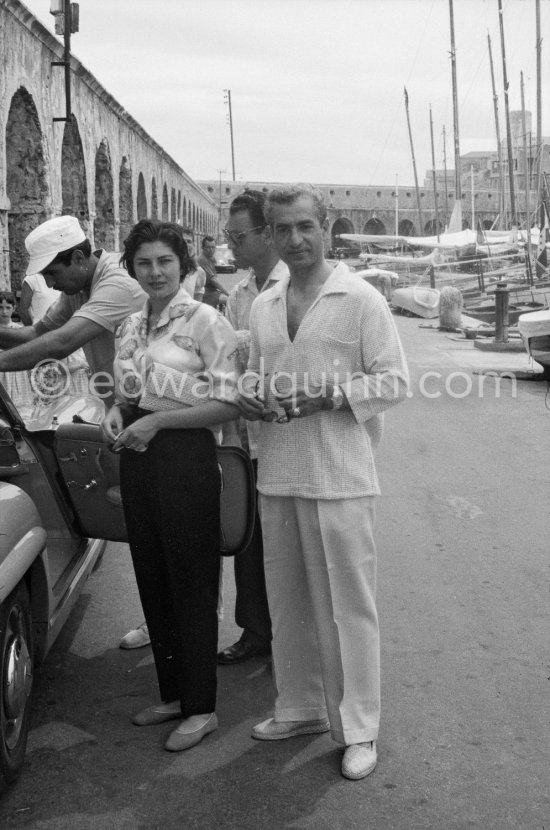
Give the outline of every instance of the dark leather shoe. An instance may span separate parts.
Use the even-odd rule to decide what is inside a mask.
[[[241,638],[239,641],[218,653],[217,660],[219,664],[232,664],[244,661],[254,657],[266,656],[270,654],[271,650],[270,645],[258,645],[248,640]]]

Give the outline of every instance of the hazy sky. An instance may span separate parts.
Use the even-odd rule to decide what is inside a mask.
[[[443,127],[446,131],[447,169],[454,167],[449,0],[172,0],[80,0],[80,32],[72,37],[72,51],[116,99],[194,179],[217,178],[232,179],[230,134],[223,90],[232,90],[236,180],[303,181],[375,185],[414,184],[403,91],[407,86],[415,154],[420,182],[431,163],[429,109],[432,105],[436,166],[444,168]],[[487,34],[491,39],[502,134],[505,138],[503,80],[497,0],[454,0],[461,153],[496,148],[495,129]],[[521,110],[520,74],[523,70],[526,109],[532,111],[532,131],[536,132],[536,83],[535,0],[503,0],[510,110]],[[550,36],[550,0],[541,0],[543,102],[542,133],[550,136],[550,111],[544,111],[544,101],[550,101]],[[53,32],[50,0],[26,0],[25,5]]]

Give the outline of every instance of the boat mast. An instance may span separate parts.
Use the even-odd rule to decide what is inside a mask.
[[[396,178],[395,201],[395,235],[397,236],[399,232],[398,227],[399,229],[399,191],[398,178],[398,174],[396,174]]]
[[[537,103],[537,194],[538,194],[537,207],[540,201],[540,224],[541,232],[545,222],[545,212],[541,197],[542,191],[541,183],[542,179],[542,106],[541,83],[541,47],[542,43],[540,27],[540,0],[536,0],[536,47]]]
[[[461,201],[462,195],[461,180],[460,157],[459,134],[458,104],[457,97],[456,53],[455,44],[454,23],[453,0],[449,0],[450,22],[451,50],[452,85],[453,103],[454,142],[455,170],[455,193],[456,201]]]
[[[507,139],[508,167],[510,194],[510,200],[511,222],[512,226],[516,226],[517,222],[515,200],[514,175],[514,170],[509,108],[508,87],[506,64],[504,33],[503,21],[502,0],[498,0],[499,19],[503,70],[503,78]]]
[[[525,185],[525,204],[526,226],[526,249],[525,251],[527,271],[529,283],[532,284],[531,249],[531,229],[530,206],[529,192],[530,188],[530,180],[528,164],[527,139],[524,88],[524,80],[523,71],[521,71],[521,96],[522,118],[523,144],[524,183]]]
[[[499,206],[500,224],[502,227],[505,211],[505,195],[503,171],[502,150],[498,111],[498,97],[496,91],[494,70],[490,35],[488,33],[488,45],[492,86],[495,122],[497,145],[497,157],[499,184]]]
[[[443,126],[443,157],[444,165],[445,187],[445,217],[444,224],[447,228],[448,218],[448,191],[447,170],[446,147],[446,132],[444,124]]]
[[[430,121],[431,150],[432,158],[432,166],[433,188],[434,207],[435,215],[435,229],[438,243],[440,240],[439,228],[438,207],[437,197],[436,176],[435,153],[434,147],[433,124],[431,104],[429,109]]]
[[[419,220],[419,235],[422,236],[423,232],[423,222],[418,181],[417,171],[414,150],[411,127],[410,123],[408,94],[405,86],[404,91],[406,112],[408,129],[411,151],[417,203],[417,207]]]

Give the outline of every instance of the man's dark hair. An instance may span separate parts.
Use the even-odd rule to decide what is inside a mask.
[[[264,215],[264,208],[266,201],[266,193],[252,189],[246,188],[243,192],[235,197],[230,205],[229,214],[234,215],[245,210],[248,214],[253,227],[263,227],[267,224]]]
[[[209,242],[216,242],[215,238],[211,235],[205,235],[202,240],[201,243],[201,247],[204,248],[206,243]]]
[[[76,251],[80,251],[87,260],[91,256],[92,250],[90,241],[86,239],[86,240],[71,248],[57,254],[55,258],[47,265],[48,270],[51,266],[60,264],[67,267],[71,264],[72,254]]]
[[[303,197],[309,198],[312,200],[320,225],[323,225],[327,217],[327,210],[325,201],[321,191],[309,184],[295,184],[273,189],[267,196],[266,200],[265,215],[267,223],[272,225],[272,219],[271,206],[275,204],[291,204]]]
[[[189,258],[187,245],[183,237],[181,226],[174,223],[156,220],[144,219],[134,225],[124,243],[124,250],[120,262],[127,270],[129,275],[135,279],[134,259],[140,246],[147,243],[162,242],[168,246],[178,258],[181,268],[181,282],[189,272],[191,265]]]

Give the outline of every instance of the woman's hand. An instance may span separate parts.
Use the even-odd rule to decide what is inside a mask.
[[[118,405],[114,405],[107,413],[101,424],[103,435],[105,442],[111,445],[116,441],[117,437],[123,429],[123,418],[121,410]]]
[[[130,449],[138,452],[142,452],[146,451],[150,442],[159,430],[153,413],[139,419],[122,430],[118,434],[112,448],[113,452],[118,452],[124,449]]]

